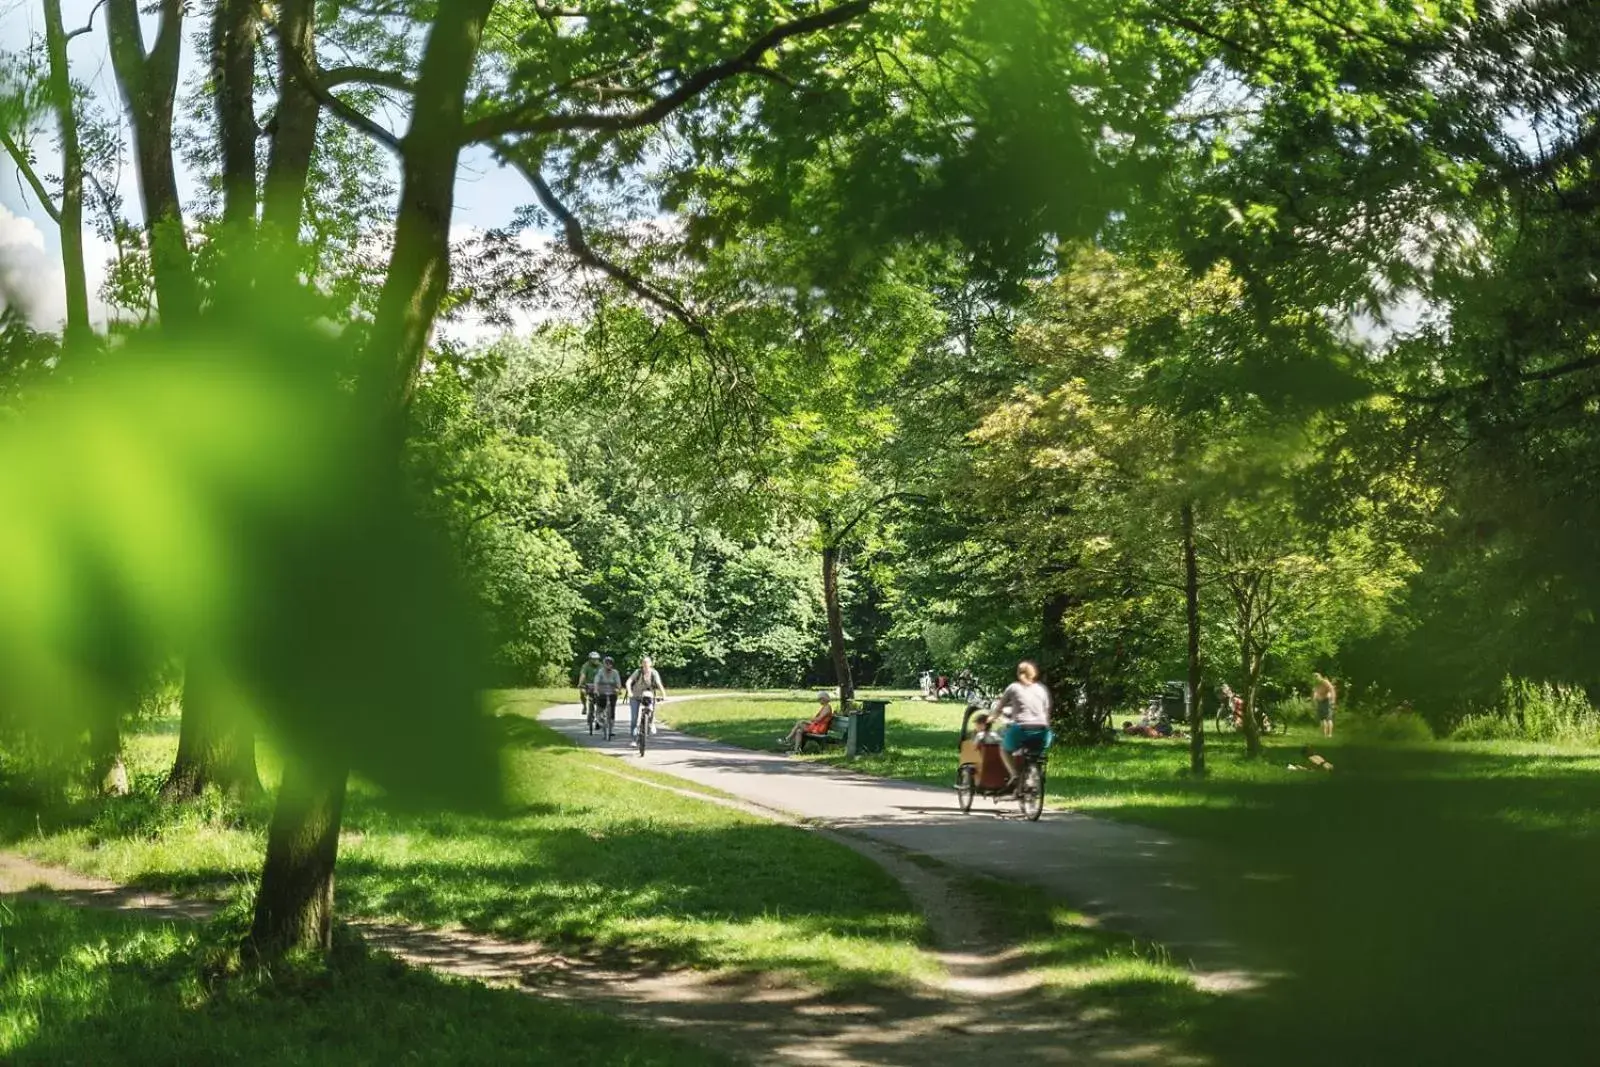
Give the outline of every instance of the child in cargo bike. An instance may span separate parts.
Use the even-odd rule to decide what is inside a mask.
[[[798,721],[781,743],[784,748],[796,753],[800,753],[807,738],[825,739],[832,727],[835,717],[831,702],[831,695],[825,691],[820,691],[816,694],[820,705],[818,711],[812,719]]]

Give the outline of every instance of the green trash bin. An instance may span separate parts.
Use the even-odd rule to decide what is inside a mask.
[[[862,700],[860,704],[860,709],[852,718],[855,739],[854,752],[862,754],[880,754],[885,750],[886,712],[889,702],[884,700]]]

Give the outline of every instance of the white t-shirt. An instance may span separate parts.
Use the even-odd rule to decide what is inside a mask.
[[[630,697],[636,699],[652,692],[665,692],[661,677],[655,668],[651,667],[646,675],[642,668],[632,673],[627,682],[627,686]]]
[[[997,709],[1003,713],[1009,709],[1011,713],[1008,717],[1016,724],[1027,727],[1048,727],[1050,720],[1051,701],[1048,689],[1039,682],[1025,684],[1019,681],[1009,685],[1000,698]]]

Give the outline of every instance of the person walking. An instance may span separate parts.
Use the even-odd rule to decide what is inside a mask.
[[[1315,681],[1312,694],[1323,735],[1327,738],[1333,737],[1334,718],[1337,695],[1336,687],[1332,681],[1319,672],[1314,675]]]
[[[658,694],[658,702],[666,699],[667,695],[661,677],[653,666],[652,660],[648,655],[641,658],[639,668],[628,677],[626,685],[629,694],[630,716],[630,736],[636,735],[638,727],[638,715],[642,698],[647,694],[654,693]]]

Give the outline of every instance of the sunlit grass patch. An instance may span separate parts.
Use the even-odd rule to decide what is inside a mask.
[[[378,791],[359,779],[351,781],[338,874],[338,906],[342,915],[470,930],[508,938],[638,954],[661,964],[785,972],[828,987],[876,982],[901,983],[929,974],[925,924],[897,884],[870,860],[811,834],[684,794],[681,784],[576,747],[521,713],[500,719],[505,735],[506,809],[498,814],[418,813],[389,810]],[[263,853],[271,798],[240,807],[212,795],[182,806],[166,805],[154,796],[176,743],[176,732],[163,729],[130,738],[140,791],[126,799],[85,801],[60,810],[7,817],[7,844],[39,860],[107,878],[241,902],[250,898]],[[634,777],[658,778],[665,789]]]
[[[663,1067],[726,1063],[723,1057],[684,1041],[565,1004],[419,972],[345,939],[327,965],[284,967],[273,977],[240,965],[230,947],[239,932],[225,921],[206,928],[34,902],[0,905],[0,1059],[7,1064],[207,1063],[334,1065],[410,1063],[501,1064],[509,1061],[562,1063],[586,1067],[617,1064]]]

